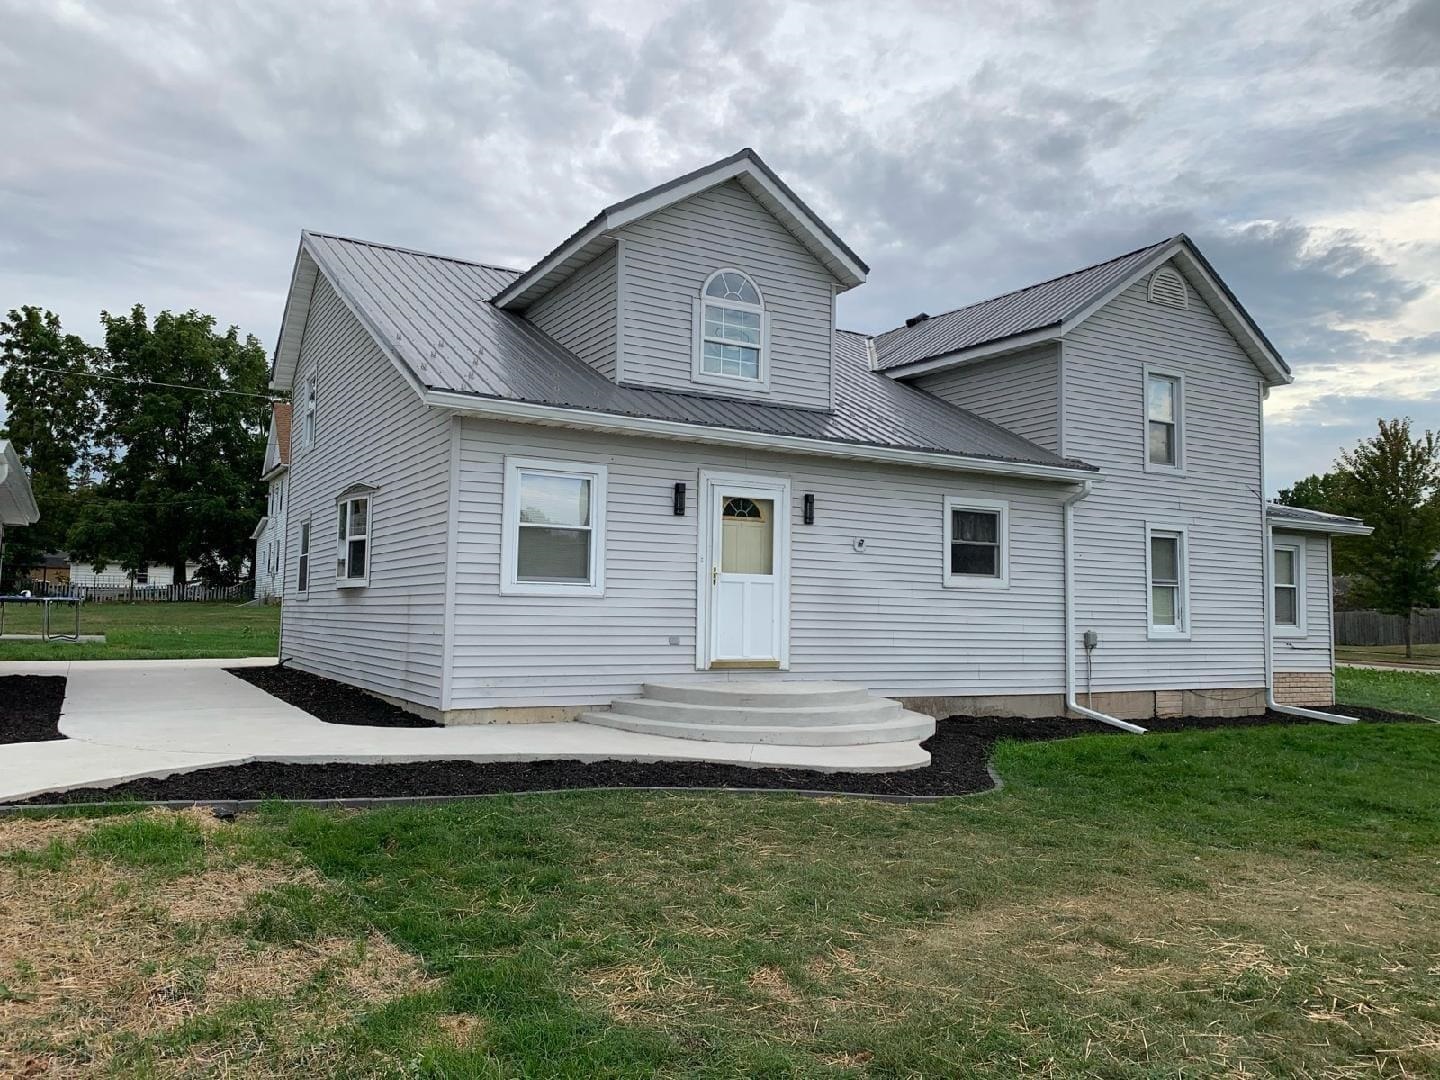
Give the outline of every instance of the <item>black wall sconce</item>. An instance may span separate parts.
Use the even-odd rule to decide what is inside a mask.
[[[803,523],[806,525],[813,525],[815,518],[815,497],[812,493],[803,495]]]
[[[686,512],[686,484],[683,482],[678,482],[674,484],[673,496],[673,512],[674,516],[685,516]]]

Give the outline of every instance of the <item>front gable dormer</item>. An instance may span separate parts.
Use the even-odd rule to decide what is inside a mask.
[[[749,150],[610,208],[497,296],[495,305],[518,312],[616,383],[826,410],[833,404],[834,295],[863,281],[868,268]]]

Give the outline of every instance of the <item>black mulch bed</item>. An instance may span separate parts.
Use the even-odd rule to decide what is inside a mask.
[[[67,680],[59,676],[12,675],[0,677],[0,744],[59,740],[67,738],[59,730],[58,726]]]
[[[1118,729],[1096,722],[1058,718],[1028,719],[991,717],[947,719],[924,745],[933,757],[928,768],[886,774],[838,773],[678,762],[650,763],[553,761],[483,763],[456,761],[364,765],[259,763],[208,769],[165,778],[140,780],[109,788],[89,788],[31,798],[29,804],[78,803],[115,800],[186,801],[250,800],[274,797],[304,799],[445,796],[588,788],[666,787],[731,788],[838,792],[882,796],[954,796],[986,791],[994,785],[986,766],[994,743],[1000,738],[1027,741],[1058,739],[1087,734],[1123,734]],[[1152,730],[1172,731],[1270,724],[1310,723],[1305,719],[1274,714],[1237,718],[1185,718],[1153,722]],[[1402,722],[1417,719],[1379,711],[1346,707],[1345,711],[1375,722]]]
[[[296,669],[277,665],[262,667],[242,667],[225,670],[328,724],[396,728],[428,728],[441,726],[436,722],[413,714],[358,689]]]

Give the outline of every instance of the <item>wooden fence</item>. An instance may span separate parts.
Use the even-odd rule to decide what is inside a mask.
[[[38,597],[80,597],[87,603],[128,602],[247,601],[254,598],[254,581],[247,581],[228,586],[209,586],[194,582],[181,585],[142,585],[127,583],[84,585],[67,582],[21,581],[16,582],[16,592],[27,591]]]
[[[1369,646],[1406,644],[1406,616],[1390,615],[1374,611],[1336,611],[1335,616],[1336,643],[1341,645]],[[1415,644],[1440,644],[1440,608],[1416,612],[1413,618],[1413,640]]]

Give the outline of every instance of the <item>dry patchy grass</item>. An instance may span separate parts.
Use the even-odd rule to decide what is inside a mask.
[[[0,862],[0,1074],[23,1076],[72,1076],[104,1071],[139,1046],[151,1045],[154,1070],[163,1075],[201,1075],[241,1069],[248,1075],[284,1074],[307,1033],[340,1025],[359,1010],[428,988],[419,961],[379,934],[277,943],[250,939],[239,929],[237,918],[254,898],[279,885],[324,887],[314,873],[294,864],[232,861],[217,852],[212,864],[168,877],[80,850],[53,866]],[[0,853],[41,849],[58,841],[80,841],[105,826],[105,820],[9,820],[0,827]],[[166,1041],[184,1027],[255,1002],[284,1002],[262,1040],[242,1025],[226,1028],[219,1039]],[[223,827],[209,813],[152,811],[146,818],[166,825],[188,820],[206,836]]]

